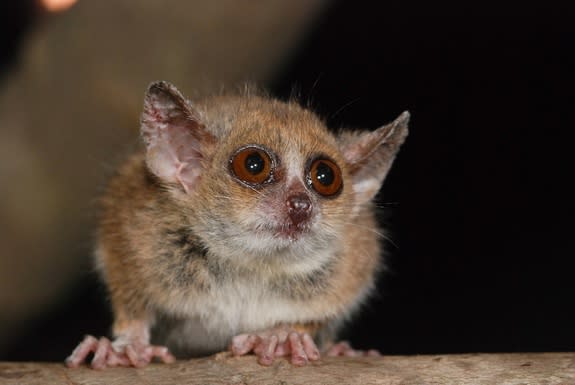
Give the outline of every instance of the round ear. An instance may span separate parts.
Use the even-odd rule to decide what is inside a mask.
[[[352,132],[347,131],[340,134],[338,139],[352,176],[352,185],[359,204],[368,202],[377,194],[390,168],[396,155],[408,134],[408,124],[410,116],[409,112],[405,111],[392,122],[379,128],[374,131]]]
[[[151,172],[164,181],[170,183],[179,183],[188,194],[194,187],[197,179],[201,173],[201,161],[203,157],[203,147],[214,141],[213,136],[205,130],[205,125],[199,120],[199,115],[192,106],[174,86],[167,82],[160,81],[151,84],[146,93],[141,121],[141,135],[146,146],[146,163]]]

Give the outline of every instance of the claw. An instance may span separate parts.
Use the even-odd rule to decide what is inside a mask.
[[[288,339],[290,344],[291,350],[291,361],[293,365],[298,366],[302,366],[307,364],[308,360],[306,353],[304,350],[302,342],[301,337],[298,332],[293,332],[289,334]]]
[[[87,356],[91,353],[96,351],[98,345],[98,341],[94,336],[86,335],[84,339],[74,350],[71,355],[67,358],[65,362],[68,367],[73,368],[77,367],[84,362]]]
[[[315,343],[310,335],[306,333],[304,333],[302,337],[302,341],[304,350],[309,360],[314,361],[319,360],[320,357],[320,353]]]
[[[343,341],[332,345],[326,352],[327,357],[335,357],[342,356],[349,357],[372,356],[382,356],[378,351],[373,349],[366,351],[353,349],[347,341]]]
[[[256,349],[255,351],[259,358],[258,361],[261,365],[267,366],[271,365],[274,361],[275,357],[275,351],[278,344],[278,337],[275,335],[273,335],[268,338],[264,339],[259,347],[261,347],[260,349]]]
[[[93,369],[103,369],[107,367],[114,367],[118,366],[127,367],[143,367],[150,363],[152,359],[158,358],[165,363],[171,363],[175,361],[175,358],[166,347],[149,345],[135,342],[119,346],[115,346],[108,338],[104,337],[100,338],[99,340],[92,336],[88,335],[83,340],[66,360],[66,365],[71,368],[79,367],[83,363],[88,361],[88,356],[93,353],[93,357],[90,364]]]
[[[281,327],[256,334],[242,334],[234,337],[230,345],[230,350],[234,356],[240,356],[250,353],[254,353],[258,358],[258,362],[263,365],[268,366],[272,364],[277,357],[290,356],[291,363],[296,366],[301,366],[305,365],[310,361],[315,361],[320,358],[320,354],[316,345],[311,336],[307,333],[301,333],[285,327]]]
[[[253,351],[259,339],[257,335],[242,334],[237,336],[232,339],[231,347],[230,349],[234,356],[241,356]]]

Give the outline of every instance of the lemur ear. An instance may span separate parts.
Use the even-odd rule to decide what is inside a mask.
[[[347,131],[340,134],[339,140],[341,144],[343,153],[352,175],[352,186],[359,204],[365,203],[373,199],[379,190],[389,170],[398,151],[408,134],[408,124],[410,115],[406,110],[391,123],[383,126],[374,131],[352,132]]]
[[[145,96],[143,112],[141,118],[141,135],[146,146],[146,163],[151,172],[165,182],[180,184],[187,193],[193,190],[196,182],[202,171],[202,161],[204,154],[204,147],[214,141],[213,135],[207,132],[194,108],[173,85],[167,82],[153,82],[149,87]]]

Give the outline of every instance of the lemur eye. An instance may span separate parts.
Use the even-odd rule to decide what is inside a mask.
[[[260,185],[270,181],[272,174],[272,160],[269,154],[264,150],[257,147],[247,147],[241,149],[234,154],[230,160],[230,169],[233,175],[241,181],[250,185]]]
[[[341,192],[343,185],[341,171],[337,165],[331,160],[322,158],[318,158],[312,162],[309,168],[307,179],[308,185],[319,194],[325,197],[334,197]]]

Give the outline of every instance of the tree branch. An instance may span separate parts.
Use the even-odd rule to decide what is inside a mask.
[[[237,358],[230,357],[226,352],[213,357],[181,361],[174,364],[153,364],[143,369],[117,368],[96,371],[88,368],[68,369],[63,364],[51,363],[0,363],[0,384],[60,385],[159,384],[167,385],[182,384],[212,385],[229,384],[254,385],[277,385],[316,384],[320,385],[359,384],[364,385],[459,384],[575,384],[575,353],[532,353],[396,356],[349,358],[325,358],[318,362],[302,367],[294,367],[285,360],[279,360],[270,367],[264,367],[258,364],[253,356]]]

